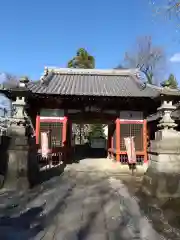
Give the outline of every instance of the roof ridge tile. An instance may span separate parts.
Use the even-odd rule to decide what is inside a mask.
[[[66,68],[61,68],[49,67],[45,67],[45,69],[44,74],[47,75],[47,73],[54,72],[52,73],[59,74],[71,74],[88,75],[102,75],[109,76],[107,75],[118,76],[122,76],[135,74],[139,73],[139,69],[84,69]]]

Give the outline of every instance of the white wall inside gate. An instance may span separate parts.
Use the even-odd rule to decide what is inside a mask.
[[[105,125],[103,128],[106,139],[108,138],[108,125]]]

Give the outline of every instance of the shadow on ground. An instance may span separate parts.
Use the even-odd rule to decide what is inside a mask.
[[[125,209],[120,211],[120,201],[114,190],[108,187],[107,176],[96,179],[96,174],[93,175],[93,179],[89,179],[86,173],[78,177],[76,172],[67,176],[57,177],[41,186],[39,186],[29,192],[19,200],[19,206],[12,206],[8,211],[6,207],[6,215],[1,212],[0,225],[0,239],[25,239],[25,240],[36,237],[36,239],[42,239],[50,233],[51,239],[56,236],[59,239],[72,239],[86,240],[92,234],[95,238],[91,239],[99,239],[98,236],[99,231],[102,231],[104,238],[102,239],[119,239],[126,240],[131,238],[127,236],[127,227],[130,223],[132,219],[131,214]],[[70,176],[74,180],[68,188],[65,184]],[[137,237],[140,231],[139,226],[134,226],[134,233]],[[77,218],[78,214],[80,218]]]
[[[165,238],[169,239],[176,240],[180,239],[180,212],[179,207],[180,201],[179,199],[173,200],[170,199],[166,201],[168,202],[162,204],[161,201],[154,198],[151,198],[147,196],[140,191],[136,194],[139,200],[139,204],[144,213],[152,223],[153,226],[156,231],[162,234]]]
[[[43,226],[41,222],[43,221],[43,217],[39,216],[42,211],[43,208],[41,207],[36,207],[31,209],[17,217],[1,217],[0,222],[0,230],[1,228],[0,235],[0,239],[29,239],[36,236],[38,232],[43,230]],[[28,230],[32,229],[31,230],[31,231]],[[33,222],[33,226],[32,224]]]
[[[53,168],[41,171],[39,173],[37,180],[36,185],[38,184],[42,184],[42,183],[47,181],[54,177],[59,176],[63,173],[66,166],[66,164],[62,164],[56,167],[53,167]]]
[[[7,201],[0,205],[0,239],[7,239],[11,240],[18,239],[26,240],[36,236],[40,233],[44,234],[45,229],[51,224],[53,224],[53,220],[55,216],[59,211],[65,200],[72,190],[68,188],[64,196],[57,204],[53,205],[53,194],[51,197],[52,190],[54,193],[57,189],[57,187],[60,183],[60,177],[56,177],[40,186],[38,186],[27,192],[18,194],[17,192],[6,192],[0,196],[2,202],[4,197]],[[49,203],[46,202],[47,198],[50,198]],[[46,214],[48,208],[51,210]],[[35,205],[38,203],[38,206]],[[52,205],[51,207],[48,206]]]
[[[82,145],[76,145],[74,148],[73,157],[72,155],[73,163],[79,163],[80,161],[81,160],[89,158],[95,158],[93,159],[100,158],[106,158],[107,156],[107,150],[103,148],[96,148],[98,149],[92,148],[88,145],[90,144],[86,144]]]
[[[141,239],[139,235],[141,230],[129,209],[125,207],[123,208],[122,200],[116,193],[114,189],[110,188],[106,177],[103,172],[98,176],[99,173],[86,174],[88,172],[66,171],[61,176],[53,178],[24,193],[3,193],[0,197],[0,202],[4,203],[0,205],[0,239],[19,239],[26,240],[32,238],[41,239],[50,235],[49,240],[54,238],[61,239],[85,240],[92,234],[94,234],[92,239],[100,239],[97,233],[103,232],[104,239],[115,239],[130,240],[135,238]],[[166,219],[161,218],[165,210],[165,206],[161,209],[157,208],[153,201],[142,194],[140,190],[142,178],[133,176],[123,177],[119,175],[119,179],[123,181],[128,188],[130,193],[137,196],[139,200],[139,204],[143,212],[149,219],[155,230],[163,235],[165,239],[173,240],[180,239],[178,232],[167,226]],[[171,202],[170,206],[167,204],[166,208],[171,208]]]
[[[130,193],[136,197],[138,199],[139,205],[143,213],[149,220],[152,224],[154,229],[159,233],[166,239],[173,240],[180,239],[180,207],[179,209],[180,203],[180,199],[168,199],[167,201],[163,202],[155,198],[151,198],[151,197],[144,194],[141,189],[142,179],[143,181],[143,176],[141,177],[132,179],[132,181],[127,181],[125,180],[124,182],[128,188]]]

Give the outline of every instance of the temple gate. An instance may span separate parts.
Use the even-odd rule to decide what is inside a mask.
[[[139,78],[138,69],[112,70],[80,69],[67,69],[45,68],[44,74],[38,83],[31,82],[26,79],[24,83],[23,91],[27,91],[25,99],[27,116],[31,120],[37,147],[39,154],[41,149],[41,132],[48,132],[49,140],[49,152],[51,161],[56,163],[61,161],[66,162],[73,159],[73,151],[74,145],[72,139],[72,126],[73,122],[86,123],[97,120],[108,125],[107,156],[123,164],[127,164],[127,153],[124,141],[124,138],[133,136],[135,141],[136,156],[138,164],[142,164],[148,160],[147,153],[147,124],[146,117],[156,112],[156,109],[161,105],[162,95],[173,100],[173,103],[177,103],[180,95],[179,91],[160,88],[145,83]],[[1,93],[5,94],[8,98],[13,99],[17,97],[20,86],[16,86],[9,88],[2,88]]]

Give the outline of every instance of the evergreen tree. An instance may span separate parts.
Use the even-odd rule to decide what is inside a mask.
[[[164,86],[162,87],[167,86],[173,89],[177,89],[178,87],[178,83],[174,75],[172,74],[170,74],[168,80],[165,81],[161,83],[161,86]]]
[[[89,54],[84,48],[81,48],[77,50],[76,56],[71,59],[68,63],[68,67],[71,68],[78,68],[87,69],[91,69],[95,68],[95,61],[94,57]]]
[[[105,135],[104,132],[103,125],[99,123],[95,123],[97,124],[92,124],[90,128],[90,132],[89,137],[92,138],[98,138],[103,137],[104,139]]]

